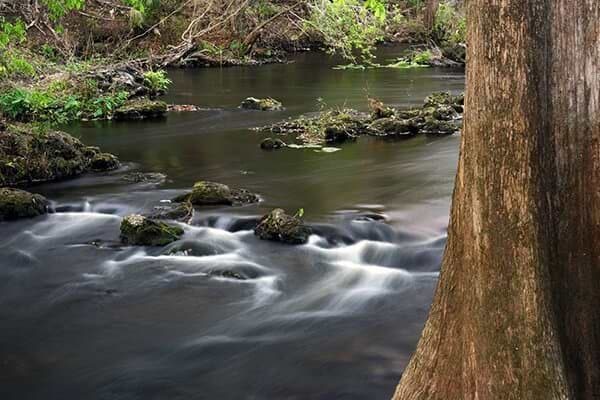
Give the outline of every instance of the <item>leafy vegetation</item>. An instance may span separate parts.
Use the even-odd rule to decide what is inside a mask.
[[[458,44],[459,43],[466,43],[466,18],[458,12],[456,8],[447,3],[444,2],[440,4],[435,17],[432,34],[435,41],[441,44],[448,43]]]
[[[7,119],[24,122],[37,121],[55,123],[63,123],[73,120],[84,118],[106,118],[111,116],[115,109],[124,103],[128,97],[128,93],[123,91],[97,96],[91,96],[83,90],[79,93],[71,93],[61,85],[56,84],[46,89],[36,89],[14,88],[5,92],[0,95],[0,111]]]
[[[149,14],[156,8],[160,5],[160,0],[123,0],[124,3],[132,8],[129,15],[131,25],[134,26],[139,27],[143,26],[146,21]]]
[[[14,22],[6,21],[4,17],[0,16],[0,50],[5,50],[10,43],[21,43],[25,41],[26,37],[26,31],[25,24],[19,19]]]
[[[54,22],[57,22],[64,16],[69,12],[75,10],[81,10],[84,6],[86,0],[42,0],[42,4],[46,5],[50,19]]]
[[[377,42],[383,40],[383,30],[386,17],[386,11],[384,3],[380,0],[368,0],[364,2],[357,0],[315,0],[310,6],[311,11],[309,19],[305,22],[308,28],[318,32],[330,53],[336,53],[355,64],[371,64],[374,59],[373,51]]]
[[[162,70],[157,71],[148,71],[144,73],[144,81],[147,87],[151,90],[153,95],[154,95],[166,92],[172,82],[168,77],[166,71]]]

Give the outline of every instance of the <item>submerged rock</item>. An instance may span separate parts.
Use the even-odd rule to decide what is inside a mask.
[[[126,217],[122,220],[120,228],[120,236],[122,243],[129,245],[158,246],[164,246],[179,239],[184,233],[183,229],[160,222],[152,220],[143,216],[134,214]]]
[[[249,110],[270,111],[279,111],[283,109],[282,103],[274,99],[270,98],[265,98],[261,99],[252,97],[248,97],[241,103],[240,108]]]
[[[209,275],[215,277],[221,277],[230,279],[241,280],[245,280],[248,278],[243,275],[235,271],[229,270],[215,270],[209,272]]]
[[[276,241],[289,244],[303,244],[307,242],[312,230],[303,224],[302,219],[297,216],[291,216],[287,214],[281,209],[275,209],[268,214],[264,216],[254,230],[255,235],[264,240]]]
[[[274,139],[269,137],[263,140],[260,145],[260,148],[264,150],[273,150],[277,149],[284,148],[288,145],[282,140],[277,138]]]
[[[127,102],[122,106],[116,109],[114,113],[114,119],[123,120],[157,118],[164,117],[167,112],[167,105],[165,102],[146,99],[135,99]]]
[[[258,196],[245,189],[235,188],[231,188],[224,184],[207,181],[196,182],[191,192],[177,197],[173,201],[178,203],[183,202],[188,202],[195,206],[222,205],[239,205],[252,203],[260,201]]]
[[[49,204],[48,200],[44,197],[38,194],[34,194],[21,190],[9,188],[0,188],[0,221],[13,220],[23,218],[29,218],[39,216],[47,213]]]
[[[57,180],[73,177],[92,170],[97,171],[108,169],[114,169],[118,164],[116,157],[103,153],[96,147],[86,146],[77,139],[66,133],[58,131],[38,132],[33,132],[30,127],[22,125],[10,125],[5,130],[0,132],[0,186],[12,186],[18,184]]]
[[[129,183],[139,183],[158,184],[163,183],[166,179],[166,175],[162,173],[152,172],[147,173],[139,172],[134,172],[123,175],[121,179]]]

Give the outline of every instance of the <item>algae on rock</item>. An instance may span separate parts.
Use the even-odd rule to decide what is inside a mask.
[[[272,211],[268,214],[262,217],[254,232],[260,239],[280,242],[288,244],[305,244],[308,240],[312,230],[304,224],[299,216],[293,216],[286,214],[284,210],[277,208]]]
[[[0,188],[0,221],[15,220],[15,219],[36,217],[47,213],[49,204],[48,200],[44,197],[38,194],[33,194],[22,190],[10,188]]]
[[[245,189],[237,188],[232,188],[224,184],[207,181],[198,181],[193,186],[192,191],[183,195],[177,197],[172,201],[179,202],[188,202],[195,206],[224,205],[240,205],[258,202],[258,196]]]
[[[163,117],[166,115],[168,107],[166,103],[162,101],[153,100],[142,98],[140,99],[130,100],[120,107],[115,110],[114,115],[114,119],[119,120],[141,119],[158,118]]]
[[[58,131],[34,132],[31,126],[19,125],[8,125],[5,130],[0,131],[0,186],[12,186],[20,184],[58,180],[73,177],[92,170],[97,171],[103,171],[118,168],[118,161],[116,157],[100,151],[97,147],[86,146],[77,139],[66,133]]]
[[[179,227],[173,226],[162,222],[154,221],[143,216],[134,214],[127,216],[122,220],[120,228],[120,238],[123,243],[129,245],[158,246],[164,246],[179,239],[183,235],[184,231]]]

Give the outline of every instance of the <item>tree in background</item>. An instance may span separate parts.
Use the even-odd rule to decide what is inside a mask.
[[[368,64],[374,59],[373,52],[375,46],[383,37],[383,30],[386,17],[386,8],[382,0],[314,0],[309,3],[310,11],[309,18],[304,21],[309,29],[317,32],[330,53],[336,53],[353,63]]]
[[[597,399],[600,394],[600,187],[600,2],[587,0],[509,0],[503,1],[473,0],[467,3],[469,54],[467,72],[466,112],[447,243],[438,288],[418,347],[402,377],[394,397],[399,400],[496,399]]]

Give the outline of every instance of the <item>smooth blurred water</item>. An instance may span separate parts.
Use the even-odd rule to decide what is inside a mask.
[[[311,150],[260,151],[258,144],[264,136],[248,128],[320,110],[321,105],[366,109],[366,93],[395,106],[417,105],[434,90],[463,91],[464,73],[438,69],[343,71],[330,69],[335,62],[322,54],[302,54],[292,64],[255,67],[169,71],[175,83],[166,101],[200,105],[208,109],[195,113],[172,114],[160,121],[82,123],[67,127],[70,133],[119,156],[126,163],[120,171],[34,187],[54,201],[59,212],[31,220],[0,224],[0,399],[389,399],[420,334],[436,281],[443,247],[458,150],[458,136],[392,142],[364,137],[334,153],[318,153]],[[134,212],[144,212],[188,188],[202,178],[247,188],[260,194],[263,202],[249,207],[200,209],[181,240],[165,248],[121,247],[118,242],[119,217]],[[292,212],[301,207],[315,232],[308,245],[294,247],[259,241],[250,229],[258,217],[275,206]],[[284,102],[283,112],[249,112],[236,108],[243,98],[271,96]],[[168,179],[159,185],[127,183],[122,176],[131,171],[166,173]],[[241,281],[214,276],[220,270],[234,270],[249,279]],[[387,48],[381,58],[392,57],[395,50]],[[383,214],[385,222],[364,217]]]

